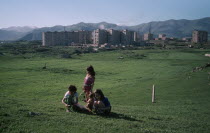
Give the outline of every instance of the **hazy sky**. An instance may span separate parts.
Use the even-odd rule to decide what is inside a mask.
[[[0,0],[0,28],[4,28],[12,26],[34,26],[41,27],[59,25],[70,25],[75,24],[81,22],[88,22],[95,23],[99,22],[104,21],[121,25],[135,25],[147,22],[154,21],[162,21],[172,19],[190,19],[188,20],[198,19],[206,17],[210,17],[210,0]]]

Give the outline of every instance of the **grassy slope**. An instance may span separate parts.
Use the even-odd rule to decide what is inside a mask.
[[[208,132],[210,129],[210,115],[209,111],[210,107],[210,95],[208,74],[209,68],[193,73],[191,72],[194,67],[203,65],[209,61],[209,58],[202,56],[210,50],[173,50],[169,51],[159,50],[138,50],[136,51],[122,51],[106,52],[91,54],[87,54],[71,59],[45,58],[36,57],[28,59],[24,59],[19,56],[14,57],[10,56],[0,56],[0,110],[1,132],[85,132],[181,132]],[[94,66],[97,73],[96,80],[94,88],[102,88],[106,96],[110,99],[113,109],[111,115],[107,117],[77,113],[66,113],[61,100],[69,84],[75,84],[78,88],[78,92],[81,92],[81,88],[85,74],[85,67],[91,64]],[[156,86],[156,104],[151,104],[151,90],[154,83]],[[42,113],[40,116],[29,117],[27,112],[37,112]],[[47,70],[41,69],[47,62]],[[122,55],[125,59],[117,59]],[[145,55],[146,57],[138,56]]]

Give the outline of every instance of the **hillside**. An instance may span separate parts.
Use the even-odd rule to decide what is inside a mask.
[[[32,32],[35,28],[36,30],[36,27],[22,26],[24,27],[16,26],[11,26],[13,27],[4,28],[0,29],[0,40],[16,40],[20,38],[21,38],[26,35],[30,32]]]
[[[186,19],[178,20],[171,20],[163,21],[153,22],[142,24],[135,26],[129,27],[129,29],[134,30],[139,29],[140,33],[144,33],[148,32],[149,28],[150,23],[151,25],[151,31],[152,33],[157,35],[163,33],[170,37],[179,37],[177,38],[184,37],[189,37],[192,35],[192,31],[195,29],[208,31],[209,34],[210,32],[210,17],[201,19],[193,20],[184,20]]]
[[[2,29],[2,30],[9,31],[22,32],[30,32],[35,29],[38,28],[36,27],[32,26],[34,27],[30,26],[22,26],[24,27],[18,26],[11,26],[13,27],[3,28]]]
[[[11,31],[1,30],[0,28],[0,40],[16,40],[26,35],[28,33],[21,32]]]
[[[208,133],[210,129],[210,114],[209,116],[210,104],[209,76],[210,67],[192,72],[193,68],[203,66],[209,61],[209,57],[204,56],[205,53],[210,53],[209,49],[191,49],[169,50],[122,50],[83,54],[77,55],[74,49],[59,47],[46,48],[24,47],[15,44],[14,46],[0,45],[0,53],[4,53],[0,57],[0,69],[1,73],[0,80],[0,128],[0,132],[5,133],[27,133],[32,132],[41,133],[45,132],[58,133],[67,133],[71,132],[80,133],[156,133]],[[61,101],[65,92],[70,84],[75,84],[78,88],[77,92],[81,94],[84,78],[86,74],[85,68],[90,64],[94,66],[96,73],[96,79],[93,90],[101,88],[105,95],[110,100],[112,107],[111,115],[105,116],[75,112],[65,112],[65,108]],[[72,58],[63,58],[50,54],[55,50],[60,53],[72,53]],[[156,103],[151,102],[152,85],[155,84],[156,92]],[[84,105],[85,103],[80,98],[79,103]],[[47,63],[46,69],[41,68]],[[122,55],[125,59],[119,59]]]

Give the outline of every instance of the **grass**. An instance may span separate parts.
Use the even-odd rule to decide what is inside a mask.
[[[210,68],[206,68],[201,71],[192,72],[193,68],[204,65],[209,62],[209,58],[204,56],[205,52],[209,54],[210,50],[187,49],[183,50],[122,50],[82,54],[66,59],[59,56],[48,56],[43,53],[27,53],[23,56],[31,58],[25,58],[21,55],[14,55],[4,49],[0,49],[4,55],[0,55],[0,118],[1,125],[0,132],[7,132],[11,133],[22,132],[32,132],[36,133],[49,132],[139,132],[148,133],[165,132],[192,133],[209,132],[210,128],[210,96],[209,74]],[[77,86],[80,94],[85,74],[85,68],[91,64],[94,66],[96,73],[96,79],[94,89],[101,88],[112,104],[112,113],[108,116],[90,115],[76,112],[66,113],[64,107],[60,102],[69,85],[73,84]],[[156,87],[156,103],[151,103],[151,90],[154,83]],[[36,112],[41,115],[30,116],[28,112]],[[42,69],[45,63],[47,63],[47,69]],[[125,59],[118,59],[122,56]]]

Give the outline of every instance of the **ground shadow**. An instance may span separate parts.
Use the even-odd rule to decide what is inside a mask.
[[[114,112],[110,112],[109,114],[95,114],[86,110],[77,109],[75,110],[74,108],[74,112],[81,113],[89,115],[96,115],[106,118],[121,119],[129,121],[144,122],[144,121],[136,119],[131,116],[129,116],[127,115]]]
[[[128,120],[126,121],[131,121],[144,122],[141,120],[136,119],[131,116],[129,116],[127,115],[114,112],[110,112],[109,114],[96,114],[99,116],[106,118],[121,119]],[[88,110],[84,108],[80,108],[76,106],[75,105],[73,109],[75,112],[82,113],[90,115],[95,115],[93,113],[88,111]]]
[[[121,119],[129,121],[133,121],[142,122],[144,121],[136,119],[131,116],[129,116],[127,115],[114,112],[110,112],[110,114],[106,115],[99,115],[106,118],[108,118]]]

